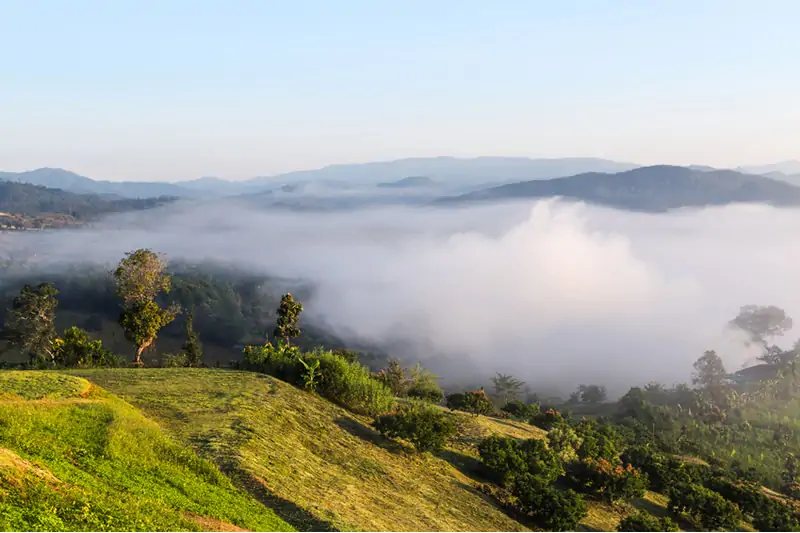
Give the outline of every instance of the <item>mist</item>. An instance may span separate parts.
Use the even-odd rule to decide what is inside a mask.
[[[436,371],[449,380],[483,380],[497,372],[511,373],[534,386],[556,387],[566,392],[581,383],[605,384],[613,394],[655,379],[667,384],[689,381],[693,362],[706,350],[716,349],[731,372],[753,362],[759,351],[744,346],[744,334],[724,328],[744,304],[778,305],[794,316],[800,316],[800,250],[796,228],[800,227],[800,211],[741,205],[654,215],[626,212],[554,200],[462,208],[392,207],[325,213],[260,210],[229,202],[188,204],[112,217],[81,230],[2,235],[1,250],[11,254],[34,250],[39,268],[50,269],[81,261],[113,265],[128,251],[145,246],[177,260],[231,263],[254,272],[309,281],[316,287],[313,298],[305,303],[305,320],[321,322],[345,339],[361,339],[393,348],[393,353],[418,361],[439,361]],[[778,344],[788,346],[796,339],[791,333]]]

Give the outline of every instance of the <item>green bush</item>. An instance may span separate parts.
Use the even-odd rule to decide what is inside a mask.
[[[582,496],[571,490],[559,490],[548,484],[543,484],[538,477],[530,474],[524,474],[516,479],[512,491],[517,500],[518,509],[533,518],[536,522],[547,530],[556,531],[571,531],[575,529],[579,522],[587,516],[588,507]]]
[[[402,408],[395,412],[378,416],[375,421],[375,427],[383,436],[391,438],[401,438],[411,442],[419,452],[438,452],[442,450],[447,442],[455,435],[457,428],[451,416],[435,408],[427,406],[411,406]]]
[[[697,526],[710,530],[731,530],[738,526],[741,519],[741,512],[737,506],[712,490],[696,484],[678,484],[668,489],[669,505],[670,511],[678,515],[684,514]]]
[[[647,446],[637,446],[628,448],[622,453],[621,458],[625,464],[630,464],[648,476],[651,489],[657,492],[666,492],[670,487],[680,484],[689,484],[699,482],[699,468],[709,469],[699,464],[696,469],[679,459],[655,452]]]
[[[122,366],[123,360],[104,347],[101,340],[91,340],[88,334],[85,330],[73,326],[65,330],[63,336],[55,340],[53,346],[53,354],[55,365],[65,367],[117,367]]]
[[[668,517],[659,518],[642,511],[640,511],[635,514],[627,517],[621,520],[617,528],[617,532],[675,532],[680,531],[679,527]]]
[[[437,404],[441,402],[444,398],[444,392],[435,381],[421,381],[411,385],[407,392],[407,397]]]
[[[519,400],[512,400],[505,404],[501,409],[502,411],[522,420],[528,420],[539,413],[539,405],[536,403],[527,404]]]
[[[390,390],[383,384],[372,377],[368,369],[357,362],[350,362],[342,356],[329,351],[319,350],[303,353],[296,347],[280,342],[277,347],[268,343],[262,346],[247,346],[244,350],[244,360],[246,368],[263,372],[298,386],[308,389],[313,389],[322,396],[354,412],[365,414],[376,415],[390,410],[394,402],[394,398]],[[313,380],[309,383],[309,368],[314,368]]]
[[[572,482],[580,491],[591,495],[596,498],[609,503],[614,503],[620,500],[625,500],[643,496],[648,486],[647,476],[630,465],[615,464],[602,458],[600,459],[584,459],[569,466],[569,476]]]
[[[615,463],[619,457],[619,450],[622,444],[622,438],[610,424],[600,424],[594,421],[584,420],[575,427],[575,432],[581,442],[576,451],[579,458],[584,459],[604,459]]]
[[[187,356],[183,353],[175,354],[167,353],[162,355],[162,359],[161,366],[165,368],[187,367],[189,362]]]
[[[555,481],[558,476],[564,473],[563,466],[556,452],[548,447],[543,440],[537,439],[520,440],[508,437],[494,435],[485,439],[479,444],[478,449],[482,461],[497,482],[506,487],[512,487],[516,478],[525,474],[535,477],[543,485],[549,484]]]
[[[571,462],[578,459],[577,451],[582,447],[583,439],[569,426],[564,425],[562,426],[557,426],[550,430],[547,435],[550,448],[554,450],[562,461],[567,462]]]
[[[782,502],[763,493],[758,485],[746,484],[719,477],[714,477],[706,484],[708,488],[718,493],[723,497],[739,506],[742,512],[750,516],[755,527],[760,531],[796,531],[800,526],[797,519],[794,515],[792,508]]]
[[[494,413],[495,409],[493,404],[486,394],[483,388],[474,391],[462,393],[455,393],[447,396],[447,407],[453,410],[459,410],[478,415],[489,415]]]
[[[552,408],[550,408],[545,411],[532,416],[529,422],[530,424],[541,428],[548,432],[555,427],[566,423],[560,412]]]

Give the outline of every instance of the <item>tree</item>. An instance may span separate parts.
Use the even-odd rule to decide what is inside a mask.
[[[738,328],[749,334],[752,342],[766,346],[766,340],[773,337],[783,335],[792,328],[793,322],[783,309],[773,306],[746,305],[740,308],[739,314],[728,323],[732,326]]]
[[[374,424],[381,435],[390,438],[401,438],[410,441],[419,452],[440,452],[451,438],[458,432],[451,415],[427,405],[402,408],[395,412],[376,417]]]
[[[514,376],[497,373],[492,379],[497,396],[502,397],[504,404],[508,403],[509,399],[514,400],[521,394],[525,383],[512,377]]]
[[[30,361],[41,360],[53,361],[53,342],[57,336],[54,325],[55,311],[58,304],[57,296],[58,292],[51,284],[42,283],[35,287],[26,284],[14,300],[6,320],[4,334],[10,345],[18,348],[29,357]]]
[[[54,352],[54,361],[58,366],[73,367],[96,367],[103,366],[112,367],[121,365],[121,359],[104,347],[101,340],[92,340],[86,331],[74,326],[65,330],[62,337],[55,339],[53,344]]]
[[[298,336],[301,332],[297,325],[299,316],[303,309],[302,304],[295,301],[291,293],[286,293],[281,299],[277,313],[277,317],[276,326],[273,332],[273,338],[283,340],[286,344],[290,344],[290,340]]]
[[[596,385],[580,385],[578,389],[580,397],[580,401],[584,403],[594,404],[601,403],[605,400],[607,396],[605,387]]]
[[[693,365],[695,372],[693,376],[693,384],[708,390],[718,389],[722,387],[727,373],[721,359],[714,350],[704,352],[704,354]]]
[[[203,351],[202,344],[197,333],[194,331],[193,324],[193,312],[190,312],[187,317],[185,327],[186,339],[183,346],[183,351],[186,357],[187,366],[194,367],[200,366],[203,360]]]
[[[123,310],[119,322],[125,333],[126,338],[136,346],[136,364],[141,365],[141,356],[144,351],[153,345],[160,329],[173,321],[178,310],[175,306],[163,310],[154,300],[161,292],[170,293],[171,279],[164,272],[166,265],[163,259],[149,249],[140,249],[126,254],[113,274],[117,289],[117,294],[123,301]]]

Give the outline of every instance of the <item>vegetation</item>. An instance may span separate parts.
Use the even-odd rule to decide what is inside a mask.
[[[679,527],[668,517],[656,517],[639,510],[636,514],[627,517],[621,520],[617,528],[617,532],[675,532],[680,531]]]
[[[395,412],[382,415],[377,417],[374,424],[379,433],[389,438],[400,438],[411,442],[419,452],[441,452],[450,439],[455,435],[457,428],[451,417],[444,412],[433,407],[412,405],[400,408]]]
[[[56,332],[54,324],[55,312],[58,302],[56,298],[58,292],[52,285],[43,282],[34,288],[26,284],[15,299],[7,317],[4,330],[4,335],[12,347],[17,347],[28,357],[31,362],[48,363],[52,362],[54,357],[53,344],[56,336]]]
[[[0,528],[13,531],[138,530],[165,531],[172,530],[245,529],[285,531],[292,529],[273,512],[236,487],[211,462],[201,459],[188,449],[173,442],[154,424],[130,406],[81,378],[41,372],[6,372],[0,374],[0,388],[5,394],[0,410]]]
[[[142,365],[141,355],[143,351],[150,347],[155,341],[159,330],[174,320],[178,308],[174,306],[164,310],[154,300],[161,292],[169,293],[171,285],[169,276],[164,273],[165,263],[158,255],[148,249],[139,249],[126,255],[114,272],[118,295],[123,301],[123,310],[119,322],[127,339],[136,346],[136,365]]]
[[[484,389],[481,388],[477,390],[463,393],[455,393],[447,396],[447,407],[453,410],[459,410],[478,415],[486,415],[491,414],[495,411],[495,407],[486,394]]]

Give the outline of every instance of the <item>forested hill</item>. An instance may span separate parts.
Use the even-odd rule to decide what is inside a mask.
[[[761,203],[779,206],[800,206],[800,188],[778,180],[729,170],[704,171],[683,167],[661,165],[639,168],[624,172],[609,174],[592,172],[557,179],[527,181],[490,188],[455,197],[441,199],[436,203],[453,204],[514,199],[552,197],[558,196],[623,209],[658,212],[676,208],[743,203]]]
[[[156,198],[133,199],[89,194],[76,194],[59,189],[49,188],[24,183],[0,181],[0,212],[13,213],[34,216],[45,214],[59,214],[68,215],[79,221],[85,221],[97,216],[110,213],[153,208],[173,201],[177,198],[164,196]]]

